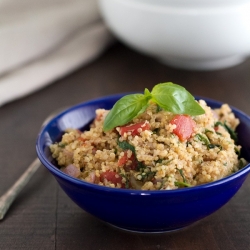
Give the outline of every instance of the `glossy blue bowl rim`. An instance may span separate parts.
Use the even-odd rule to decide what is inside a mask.
[[[100,102],[100,101],[104,102],[111,99],[118,99],[125,95],[136,93],[134,92],[125,92],[94,99],[84,102],[80,103],[69,108],[60,113],[53,118],[42,128],[38,135],[36,143],[36,149],[38,157],[44,166],[54,175],[66,181],[92,191],[94,190],[102,192],[108,192],[119,193],[119,195],[135,195],[160,196],[170,194],[175,194],[191,192],[218,186],[228,182],[232,181],[237,178],[250,172],[250,162],[245,167],[234,173],[230,175],[219,180],[204,184],[192,187],[185,188],[172,190],[146,190],[124,189],[107,187],[96,184],[89,183],[70,176],[66,174],[60,170],[50,162],[44,154],[42,146],[41,139],[49,126],[56,120],[65,115],[65,114],[82,107],[92,105]],[[216,106],[221,106],[223,103],[212,99],[201,96],[195,96],[195,99],[203,99],[204,101],[214,103],[212,104]],[[250,118],[247,114],[240,110],[230,105],[233,111],[243,116],[250,122]]]

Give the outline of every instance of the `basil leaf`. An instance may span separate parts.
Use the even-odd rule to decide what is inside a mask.
[[[149,97],[142,94],[131,94],[125,96],[118,100],[108,114],[105,119],[103,128],[105,132],[110,130],[117,126],[120,126],[128,123],[129,122],[139,114],[147,105]]]
[[[161,83],[156,85],[153,89],[151,93],[152,97],[152,100],[158,104],[161,107],[170,112],[177,114],[199,115],[204,114],[205,112],[201,106],[197,103],[192,95],[183,87],[176,84],[170,83],[172,82],[168,82],[166,83]]]
[[[144,94],[146,97],[150,97],[151,99],[151,94],[149,90],[146,88],[145,87]]]

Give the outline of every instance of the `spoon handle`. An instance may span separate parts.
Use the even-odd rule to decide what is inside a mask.
[[[28,182],[33,175],[39,167],[41,163],[39,159],[37,157],[30,165],[27,169],[12,186],[7,192],[0,197],[0,219],[1,221],[4,217],[10,206],[20,192]]]

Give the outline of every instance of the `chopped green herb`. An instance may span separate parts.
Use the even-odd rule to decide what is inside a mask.
[[[222,150],[222,146],[218,144],[211,144],[207,145],[208,149],[213,149],[213,148],[217,147],[221,150]]]
[[[117,143],[119,147],[123,149],[124,150],[130,150],[135,154],[136,154],[135,151],[135,147],[127,142],[128,141],[122,141],[122,142],[118,139]]]
[[[212,149],[216,147],[216,145],[214,144],[209,144],[207,145],[208,149]]]
[[[170,159],[166,161],[167,160],[165,160],[162,162],[166,165],[170,163],[172,160],[173,162],[173,159]]]
[[[164,161],[161,159],[157,159],[159,160],[155,161],[155,163],[162,163]]]
[[[182,188],[180,187],[191,187],[191,185],[187,183],[183,182],[176,181],[174,182],[175,186]]]
[[[124,150],[131,150],[135,156],[136,156],[135,147],[127,142],[128,141],[123,141],[121,142],[118,138],[118,143],[117,141],[118,146]],[[143,169],[146,167],[144,163],[143,162],[139,162],[137,159],[136,157],[136,160],[137,165],[136,169],[138,170]]]
[[[120,175],[123,179],[124,177],[126,181],[125,184],[125,188],[129,189],[127,188],[129,188],[129,183],[130,185],[129,180],[129,179],[127,175],[122,173],[120,173]]]
[[[141,169],[145,169],[146,167],[146,165],[142,162],[137,161],[137,169],[140,170]]]
[[[238,156],[239,157],[241,153],[241,151],[238,147],[234,147],[234,150],[235,152]]]
[[[182,169],[178,169],[177,167],[177,171],[178,170],[180,174],[183,179],[183,182],[177,181],[173,184],[175,184],[175,186],[182,187],[191,187],[191,186],[187,181],[185,177]]]
[[[172,161],[174,160],[172,159],[168,160],[158,159],[158,160],[154,162],[156,163],[161,163],[165,165],[167,165]]]
[[[66,148],[64,147],[68,144],[62,143],[61,142],[57,145],[61,148]]]
[[[240,158],[239,161],[239,169],[241,169],[247,165],[248,163],[244,158]]]
[[[209,139],[207,137],[203,136],[200,134],[196,134],[196,137],[206,145],[208,149],[212,149],[216,147],[220,148],[220,150],[222,150],[222,146],[218,144],[214,144],[210,143]]]
[[[221,122],[219,121],[215,123],[215,127],[219,126],[219,125],[223,126],[230,135],[231,139],[233,139],[236,143],[238,139],[237,137],[237,133],[231,128],[225,123],[227,122],[224,122],[224,124]]]
[[[214,132],[208,129],[205,129],[205,134],[208,133],[212,133]]]
[[[183,170],[182,169],[178,169],[177,167],[177,171],[178,170],[180,174],[183,179],[183,182],[186,183],[187,183],[187,182],[183,173]]]
[[[211,143],[210,142],[208,138],[204,136],[203,136],[200,134],[196,134],[195,136],[202,142],[207,146]]]
[[[236,143],[238,138],[237,137],[237,133],[226,124],[226,123],[225,121],[224,125],[228,132],[229,132],[231,139],[233,139]]]
[[[158,128],[154,129],[153,132],[152,130],[153,134],[158,134],[160,129]]]
[[[150,181],[152,180],[156,173],[156,172],[150,170],[152,169],[146,168],[146,169],[142,169],[142,172],[139,173],[137,177],[137,178],[143,182]]]

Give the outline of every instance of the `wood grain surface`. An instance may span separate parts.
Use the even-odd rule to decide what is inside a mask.
[[[188,71],[171,68],[153,59],[138,53],[117,42],[97,60],[85,67],[81,68],[72,74],[33,94],[0,107],[0,196],[4,193],[18,178],[36,157],[35,145],[38,132],[43,121],[48,114],[59,108],[69,106],[98,97],[116,93],[132,91],[143,91],[145,87],[150,89],[157,83],[169,81],[182,85],[195,95],[204,96],[228,103],[250,114],[250,59],[246,60],[243,64],[228,69],[215,71]],[[61,189],[53,177],[44,167],[40,167],[31,180],[19,195],[10,208],[4,219],[0,223],[0,249],[54,249],[115,250],[120,249],[161,250],[165,249],[182,250],[188,249],[195,250],[215,250],[220,249],[233,250],[250,249],[250,176],[237,194],[223,207],[212,215],[186,229],[177,232],[158,234],[142,234],[126,232],[109,226],[83,211],[72,202]]]

